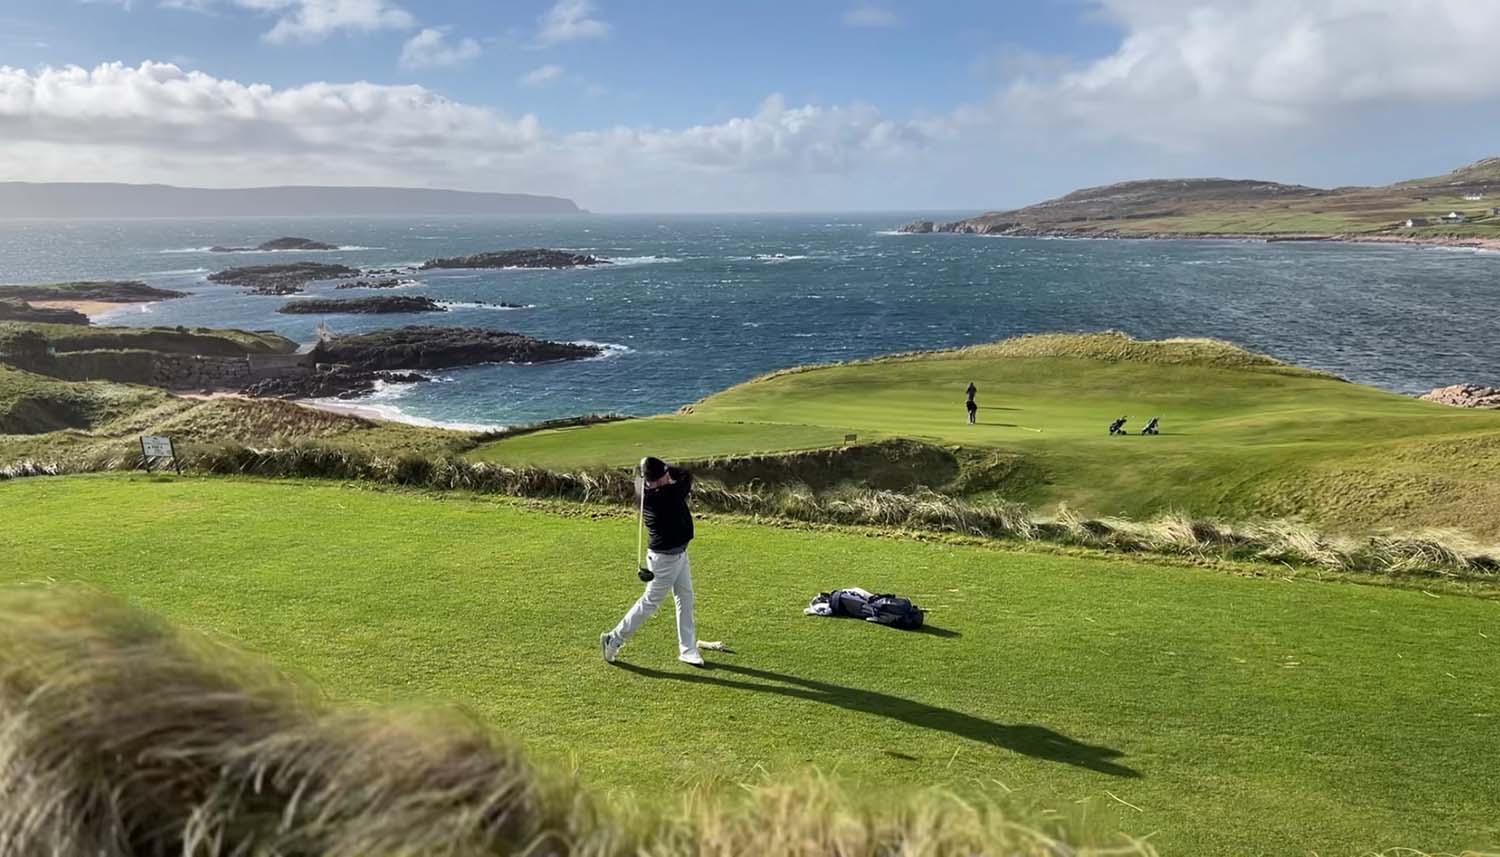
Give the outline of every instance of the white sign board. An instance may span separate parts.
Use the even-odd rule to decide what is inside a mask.
[[[171,439],[167,437],[153,436],[142,436],[141,443],[143,455],[148,458],[175,458]]]

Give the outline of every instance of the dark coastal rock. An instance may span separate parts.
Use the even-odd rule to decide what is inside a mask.
[[[0,321],[79,325],[90,325],[90,318],[85,314],[72,309],[62,308],[35,307],[23,301],[0,299]]]
[[[897,231],[904,233],[915,234],[929,234],[935,231],[935,225],[933,221],[919,219],[908,223],[899,227]]]
[[[483,253],[461,257],[432,259],[423,263],[420,269],[505,268],[537,268],[554,269],[611,264],[608,260],[588,255],[550,249],[520,249]]]
[[[1500,409],[1500,387],[1485,386],[1470,384],[1460,384],[1435,389],[1421,396],[1422,400],[1458,407],[1485,409]]]
[[[411,285],[416,285],[417,281],[392,277],[378,280],[360,279],[338,284],[335,289],[383,289],[394,288]]]
[[[232,252],[273,251],[290,250],[321,251],[338,250],[338,246],[300,237],[281,237],[263,243],[254,247],[238,247],[214,246],[209,248],[209,252],[227,253]]]
[[[209,275],[207,279],[212,282],[246,287],[251,294],[277,295],[298,294],[309,282],[359,276],[359,270],[342,265],[311,262],[298,262],[285,264],[235,267]]]
[[[302,299],[291,301],[278,308],[278,313],[289,314],[373,314],[439,312],[447,312],[446,308],[430,298],[422,296],[379,296],[353,299]]]
[[[292,374],[262,379],[245,387],[240,391],[245,395],[260,398],[299,399],[333,398],[350,399],[365,396],[375,391],[380,383],[415,383],[429,381],[428,377],[416,373],[382,372],[337,367],[304,374]]]
[[[10,299],[24,301],[91,301],[129,303],[149,302],[186,297],[190,293],[152,287],[138,281],[82,281],[41,285],[0,285],[0,299]]]
[[[597,346],[539,340],[522,334],[488,329],[430,326],[410,326],[397,329],[342,336],[321,342],[313,351],[314,358],[321,363],[334,363],[361,370],[416,369],[434,369],[490,363],[527,363],[582,359],[599,356],[604,351]]]

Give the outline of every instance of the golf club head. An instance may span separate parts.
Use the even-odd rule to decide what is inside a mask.
[[[651,582],[655,576],[652,571],[644,567],[640,567],[638,570],[638,576],[641,581],[646,582]]]

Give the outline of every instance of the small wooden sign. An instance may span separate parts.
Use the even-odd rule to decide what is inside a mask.
[[[845,444],[850,444],[855,443],[858,439],[858,435],[853,433],[843,435]]]
[[[170,464],[180,476],[180,464],[175,453],[175,447],[171,438],[166,436],[141,436],[140,441],[144,469],[151,473],[154,464],[165,462]]]

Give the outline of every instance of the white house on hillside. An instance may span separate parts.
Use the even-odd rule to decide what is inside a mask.
[[[1468,201],[1476,201],[1484,199],[1484,193],[1472,192],[1464,194],[1464,199]]]
[[[1441,218],[1444,223],[1464,223],[1467,219],[1464,214],[1456,212],[1451,212]]]
[[[1426,218],[1409,218],[1404,221],[1404,228],[1412,228],[1425,226],[1429,225],[1429,220]]]

